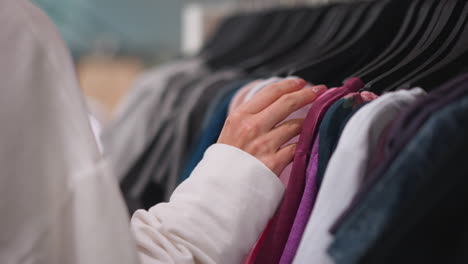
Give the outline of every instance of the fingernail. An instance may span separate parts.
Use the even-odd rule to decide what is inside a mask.
[[[303,87],[301,86],[305,86],[307,82],[305,80],[297,78],[298,79],[292,79],[295,81],[297,85]]]
[[[318,94],[323,92],[328,88],[324,85],[320,85],[312,87],[313,92],[317,93]]]

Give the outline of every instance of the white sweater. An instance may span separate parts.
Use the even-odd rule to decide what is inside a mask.
[[[135,213],[131,222],[133,230],[136,236],[138,250],[143,263],[240,263],[266,226],[269,219],[274,213],[281,199],[284,187],[277,177],[262,163],[243,151],[227,145],[217,144],[209,148],[191,176],[176,189],[169,202],[156,205],[148,211],[140,210]]]
[[[42,12],[26,0],[0,0],[0,77],[1,83],[0,110],[0,215],[0,263],[11,264],[23,263],[44,264],[133,264],[141,261],[145,263],[239,263],[259,235],[274,212],[282,196],[283,188],[276,176],[260,162],[245,152],[226,145],[212,146],[191,177],[176,190],[169,203],[155,206],[148,212],[140,211],[135,214],[129,228],[128,216],[112,172],[100,153],[91,129],[85,104],[74,74],[74,70],[67,51],[52,24]]]

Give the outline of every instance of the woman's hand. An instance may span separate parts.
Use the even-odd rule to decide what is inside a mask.
[[[261,161],[276,174],[279,175],[283,170],[292,160],[294,155],[296,144],[292,144],[282,148],[280,147],[300,133],[303,125],[303,119],[290,120],[278,126],[277,125],[292,113],[306,105],[315,101],[317,97],[327,89],[324,85],[315,86],[303,89],[306,83],[303,79],[289,79],[270,85],[258,93],[250,100],[237,108],[227,119],[218,141],[218,142],[236,147],[252,155]]]

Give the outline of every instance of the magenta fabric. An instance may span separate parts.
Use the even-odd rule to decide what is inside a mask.
[[[318,167],[319,138],[318,134],[313,145],[311,154],[306,172],[306,181],[305,188],[295,220],[287,241],[286,245],[280,260],[280,264],[292,263],[301,239],[303,233],[306,227],[310,215],[314,206],[318,190],[317,189],[317,179],[316,179]]]
[[[333,103],[347,94],[352,92],[356,92],[363,87],[363,82],[357,78],[350,78],[342,87],[331,89],[317,99],[313,104],[305,120],[303,129],[300,135],[299,140],[295,154],[290,177],[281,205],[272,220],[271,226],[266,234],[265,238],[259,246],[258,254],[255,259],[255,263],[277,263],[279,262],[285,246],[303,195],[306,180],[305,178],[307,166],[311,153],[312,146],[315,141],[320,123],[324,115],[328,109]]]

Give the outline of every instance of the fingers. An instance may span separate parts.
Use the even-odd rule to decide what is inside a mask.
[[[298,91],[287,94],[285,94],[264,110],[258,114],[258,119],[263,120],[264,128],[265,130],[269,130],[276,126],[280,122],[287,118],[289,115],[298,110],[306,105],[311,103],[317,99],[320,94],[327,90],[325,85],[320,85],[309,88],[302,89]]]
[[[232,113],[228,116],[217,143],[227,144],[238,148],[252,155],[262,162],[275,173],[279,175],[293,159],[296,147],[296,143],[280,148],[300,133],[302,129],[304,121],[302,119],[290,120],[278,125],[276,125],[282,121],[295,111],[315,101],[318,96],[326,90],[325,86],[321,85],[308,88],[304,88],[306,82],[300,79],[289,79],[270,85],[256,95],[249,101],[239,107]]]
[[[303,127],[304,119],[292,119],[294,120],[289,120],[280,125],[276,127],[268,134],[269,142],[274,150],[278,150],[282,146],[296,136],[299,135]]]
[[[275,160],[275,164],[273,167],[273,171],[276,175],[280,175],[285,168],[289,164],[293,161],[294,155],[297,145],[298,144],[291,144],[279,150],[276,154],[274,158]]]
[[[284,95],[302,89],[307,83],[303,80],[298,78],[296,79],[290,79],[281,81],[270,85],[266,87],[254,96],[248,101],[242,105],[238,109],[239,111],[248,113],[255,114],[263,110],[280,98]]]

